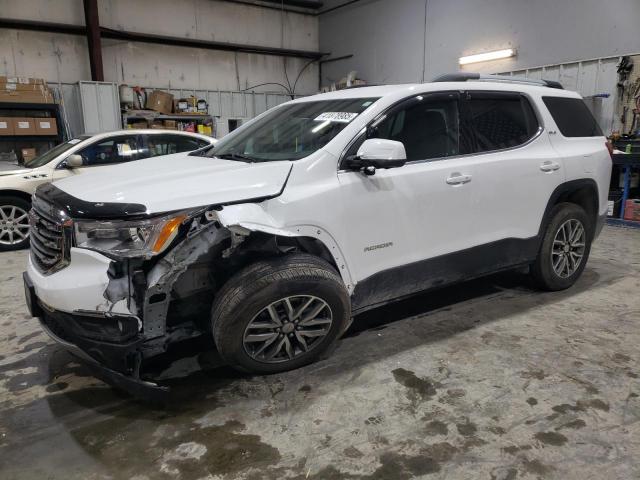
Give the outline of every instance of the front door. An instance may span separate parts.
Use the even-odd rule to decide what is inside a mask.
[[[345,222],[344,227],[349,236],[347,247],[357,285],[354,294],[354,308],[381,302],[427,288],[440,280],[442,262],[424,262],[473,246],[475,241],[471,226],[474,221],[471,207],[471,193],[475,179],[472,158],[463,155],[468,149],[465,132],[459,111],[459,95],[455,93],[422,94],[412,98],[380,116],[368,129],[367,133],[348,150],[347,155],[355,151],[364,138],[384,138],[400,141],[404,144],[408,161],[403,167],[385,170],[379,169],[370,177],[360,172],[343,170],[339,171]]]

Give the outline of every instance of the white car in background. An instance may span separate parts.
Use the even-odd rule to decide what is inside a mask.
[[[28,211],[31,207],[31,196],[39,185],[90,171],[95,171],[110,165],[169,154],[193,151],[213,145],[216,141],[213,137],[193,133],[169,130],[157,130],[130,129],[91,135],[83,135],[61,144],[22,165],[9,162],[0,162],[0,251],[14,250],[24,248],[28,245],[29,237]]]

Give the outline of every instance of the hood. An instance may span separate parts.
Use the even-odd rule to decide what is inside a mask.
[[[141,204],[147,208],[147,213],[156,213],[196,207],[212,204],[237,202],[277,195],[282,191],[292,166],[289,161],[282,161],[263,163],[250,163],[189,155],[184,153],[151,158],[113,166],[99,168],[54,182],[57,187],[72,196],[87,202]]]
[[[17,174],[22,174],[30,172],[33,169],[26,168],[22,166],[12,162],[6,161],[0,161],[0,176],[10,175]]]

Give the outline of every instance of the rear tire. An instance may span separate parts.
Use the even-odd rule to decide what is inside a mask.
[[[552,209],[536,260],[531,266],[531,274],[536,284],[542,289],[550,291],[556,291],[569,288],[575,283],[582,273],[588,260],[593,234],[593,227],[584,209],[574,203],[560,203]]]
[[[281,257],[262,260],[243,269],[229,280],[216,295],[211,314],[213,336],[218,351],[223,359],[234,368],[251,373],[277,373],[301,367],[318,359],[333,344],[349,325],[351,313],[349,295],[340,276],[330,264],[320,258],[305,254],[294,254]]]
[[[30,202],[19,197],[9,196],[0,196],[0,251],[7,251],[23,249],[28,247],[29,243],[29,230],[28,213],[31,207]]]

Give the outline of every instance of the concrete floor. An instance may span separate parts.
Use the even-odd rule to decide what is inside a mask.
[[[86,369],[42,334],[36,321],[26,316],[20,279],[27,252],[0,253],[0,477],[4,479],[313,479],[318,480],[431,478],[506,480],[530,478],[587,479],[640,479],[640,274],[640,230],[606,227],[578,284],[564,293],[540,293],[529,288],[522,274],[503,274],[423,295],[361,315],[327,360],[287,374],[247,378],[219,365],[211,353],[176,361],[162,376],[174,387],[174,400],[167,409],[136,402],[91,377]]]

